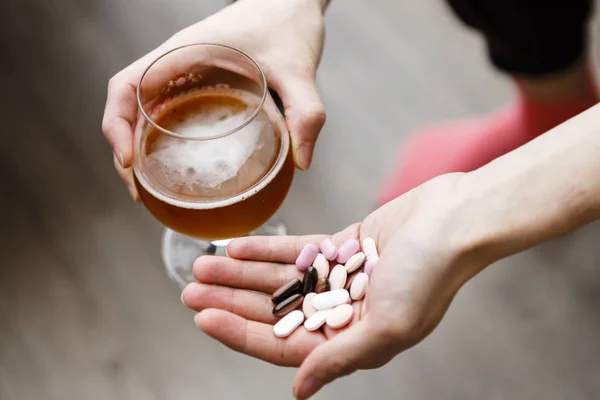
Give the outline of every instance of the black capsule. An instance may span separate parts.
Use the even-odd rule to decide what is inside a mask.
[[[273,314],[277,317],[281,317],[287,314],[302,305],[303,301],[303,296],[300,294],[295,294],[289,297],[278,304],[273,308]]]
[[[315,291],[315,289],[318,279],[318,274],[317,269],[311,266],[307,268],[304,274],[303,281],[303,287],[302,291],[304,295]]]
[[[326,278],[322,278],[320,279],[319,279],[316,285],[315,292],[318,294],[324,292],[326,292],[330,290],[330,284],[328,279]]]
[[[271,299],[274,304],[278,304],[295,294],[302,294],[302,282],[298,279],[294,279],[281,287],[276,291],[272,295]]]

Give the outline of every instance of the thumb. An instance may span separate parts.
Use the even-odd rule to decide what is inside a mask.
[[[297,372],[293,385],[293,392],[297,399],[307,399],[317,392],[325,385],[340,377],[349,375],[359,369],[361,362],[370,362],[369,357],[373,352],[374,343],[366,338],[372,337],[367,330],[367,324],[364,319],[328,341],[315,348],[304,361]]]
[[[285,108],[285,115],[288,127],[290,131],[293,153],[296,166],[301,169],[308,169],[311,163],[314,146],[320,131],[324,125],[326,117],[325,110],[317,90],[315,79],[312,77],[308,78],[296,75],[283,76],[280,80],[280,86],[278,91]]]

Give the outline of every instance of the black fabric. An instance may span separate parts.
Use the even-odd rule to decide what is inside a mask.
[[[593,11],[593,0],[446,0],[450,6],[464,23],[480,31],[485,38],[492,65],[503,71],[514,74],[532,75],[553,73],[569,67],[580,59],[586,50],[588,39],[588,22]]]

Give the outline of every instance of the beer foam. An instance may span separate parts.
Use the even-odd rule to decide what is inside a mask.
[[[158,167],[172,185],[191,189],[195,186],[204,189],[216,189],[223,183],[235,177],[254,152],[261,147],[261,134],[267,122],[260,115],[239,131],[221,138],[206,140],[186,140],[165,135],[160,135],[155,142],[153,152],[148,155],[147,162]],[[248,109],[242,111],[227,107],[212,107],[187,116],[168,128],[182,136],[199,137],[208,137],[234,129],[244,123],[255,109],[256,100],[249,94],[237,91],[217,89],[211,92],[234,96],[249,105]]]

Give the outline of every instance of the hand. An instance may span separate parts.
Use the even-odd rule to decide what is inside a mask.
[[[282,366],[300,366],[293,384],[294,394],[301,399],[308,398],[329,382],[360,369],[371,369],[383,366],[398,354],[421,341],[437,326],[460,287],[483,266],[467,253],[468,243],[463,244],[462,239],[468,237],[465,233],[455,234],[460,198],[461,174],[451,174],[432,180],[372,213],[361,223],[357,223],[334,235],[332,240],[338,245],[348,238],[374,237],[380,253],[380,260],[372,274],[365,300],[354,303],[355,313],[353,321],[344,329],[337,331],[328,328],[310,333],[301,327],[285,340],[275,337],[272,330],[276,319],[271,312],[270,294],[287,281],[302,277],[293,264],[300,250],[306,243],[318,243],[324,236],[282,237],[251,237],[235,240],[227,247],[230,258],[202,257],[195,262],[193,272],[198,281],[187,286],[181,295],[185,305],[199,312],[195,317],[196,324],[207,334],[234,350]]]
[[[139,200],[133,183],[131,167],[132,157],[133,126],[137,115],[137,106],[135,89],[145,68],[156,58],[168,50],[186,44],[198,42],[211,42],[230,45],[248,53],[258,61],[264,69],[269,86],[279,94],[285,107],[285,116],[291,136],[294,157],[297,168],[306,169],[310,166],[314,145],[325,120],[325,112],[315,84],[316,72],[322,54],[324,35],[322,0],[240,0],[209,17],[177,33],[157,48],[118,73],[109,82],[107,100],[102,125],[103,132],[113,149],[115,167],[127,186],[133,198]]]

